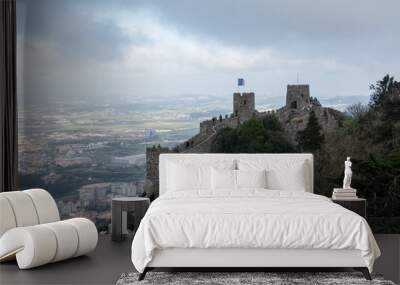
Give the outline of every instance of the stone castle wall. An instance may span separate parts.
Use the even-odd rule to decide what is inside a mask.
[[[228,127],[232,128],[236,128],[239,124],[239,117],[233,115],[235,114],[231,114],[229,115],[225,115],[225,117],[220,116],[219,118],[215,117],[210,120],[207,120],[200,123],[200,129],[199,133],[194,136],[193,137],[174,148],[175,151],[180,152],[195,152],[193,153],[202,152],[207,152],[208,149],[204,147],[205,143],[209,140],[210,137],[214,135],[221,129]],[[200,143],[203,147],[199,147]]]
[[[278,110],[263,112],[258,112],[255,108],[255,98],[254,93],[234,93],[233,98],[233,114],[213,118],[200,123],[200,131],[195,136],[171,149],[159,146],[147,148],[146,153],[146,171],[145,190],[148,196],[158,197],[158,192],[159,174],[158,170],[159,156],[162,153],[205,153],[210,152],[211,146],[215,138],[218,131],[227,127],[236,128],[242,123],[252,118],[262,118],[270,114],[275,114],[286,130],[292,143],[296,143],[297,132],[303,130],[306,126],[308,122],[309,112],[313,109],[324,132],[329,132],[337,127],[343,114],[337,110],[322,107],[318,100],[310,96],[309,85],[287,85],[286,105]]]
[[[313,110],[322,128],[323,132],[329,132],[337,128],[340,120],[343,115],[339,111],[329,108],[322,107],[317,105],[312,105],[300,110],[291,110],[285,107],[278,109],[275,113],[281,123],[284,127],[288,135],[291,142],[295,144],[297,143],[296,138],[298,132],[303,130],[306,128],[310,111]]]
[[[157,146],[153,146],[146,149],[146,173],[144,189],[145,192],[148,197],[158,197],[159,193],[159,157],[161,153],[173,153],[174,151],[166,147],[162,147],[159,145]]]

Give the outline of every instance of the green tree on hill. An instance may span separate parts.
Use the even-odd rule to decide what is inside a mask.
[[[299,150],[302,152],[306,151],[315,152],[321,149],[321,147],[324,142],[324,136],[322,132],[322,129],[315,114],[314,110],[312,110],[309,115],[309,119],[307,125],[305,129],[297,133],[297,138]]]
[[[400,82],[395,81],[393,76],[391,76],[388,74],[384,76],[382,80],[378,80],[375,84],[370,85],[370,89],[374,91],[373,92],[370,99],[369,106],[373,108],[377,108],[382,107],[382,106],[385,102],[386,101],[390,99],[391,95],[396,87],[399,83]]]
[[[284,130],[278,119],[273,115],[269,115],[262,119],[263,120],[254,118],[245,122],[235,129],[229,128],[225,128],[219,131],[211,147],[211,152],[224,153],[277,153],[294,152],[296,148],[290,143]]]
[[[370,89],[373,90],[369,105],[376,121],[375,125],[376,127],[374,135],[374,140],[378,143],[385,142],[385,148],[389,151],[393,148],[400,147],[400,82],[396,81],[393,77],[386,75],[383,79],[376,82],[376,84],[370,86]]]
[[[347,155],[352,156],[353,166],[353,174],[352,187],[356,188],[359,196],[368,199],[368,221],[375,233],[400,233],[400,227],[400,104],[400,82],[387,75],[371,86],[372,94],[368,105],[354,105],[348,108],[348,114],[343,125],[332,132],[326,134],[326,140],[321,153],[329,157],[324,162],[318,177],[325,185],[321,189],[331,189],[340,185],[343,178],[343,170],[342,163]],[[316,165],[320,163],[316,161]]]

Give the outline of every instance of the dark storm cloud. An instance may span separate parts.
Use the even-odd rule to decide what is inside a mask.
[[[238,45],[254,47],[270,46],[296,54],[305,54],[339,56],[349,58],[366,55],[371,52],[379,59],[385,57],[387,52],[399,53],[400,39],[398,35],[398,12],[400,8],[400,1],[394,0],[352,0],[323,1],[307,0],[298,1],[290,0],[271,1],[251,0],[201,0],[158,0],[116,1],[72,0],[67,1],[57,0],[27,1],[30,11],[27,20],[27,34],[40,37],[44,36],[58,44],[67,54],[101,58],[105,60],[120,56],[131,39],[112,21],[101,21],[93,19],[90,15],[79,10],[105,12],[118,8],[133,12],[143,9],[154,11],[162,22],[176,28],[183,33],[192,34],[205,39],[212,39],[230,45]],[[144,38],[138,38],[137,42],[146,40]]]
[[[95,5],[96,10],[102,10],[102,6],[107,10],[107,5],[101,1],[86,1],[70,0],[66,1],[58,0],[36,0],[34,1],[21,1],[20,6],[24,7],[26,12],[25,27],[25,34],[27,37],[26,41],[46,42],[52,45],[65,56],[74,60],[88,60],[93,59],[103,61],[108,61],[118,59],[123,55],[125,47],[133,41],[133,40],[118,27],[114,21],[108,20],[95,19],[90,13],[90,5]]]
[[[260,46],[269,46],[285,50],[291,53],[314,54],[327,54],[344,56],[370,52],[374,52],[377,57],[383,57],[382,48],[394,52],[400,47],[399,26],[398,20],[400,8],[400,1],[394,0],[357,0],[349,1],[345,0],[327,1],[303,0],[299,1],[289,0],[270,1],[266,0],[204,0],[200,1],[194,0],[183,1],[179,0],[162,1],[164,0],[144,1],[124,1],[125,7],[132,10],[137,6],[146,6],[158,12],[165,22],[176,27],[183,32],[189,34],[196,34],[205,38],[211,38],[231,45]]]
[[[116,23],[112,18],[93,17],[97,13],[100,17],[102,12],[107,11],[108,1],[52,0],[18,0],[17,5],[17,22],[19,51],[18,55],[19,67],[19,93],[23,95],[24,103],[39,102],[51,99],[62,100],[70,100],[70,98],[78,98],[100,96],[105,86],[109,89],[114,89],[107,80],[107,70],[101,69],[101,65],[108,64],[122,60],[127,48],[130,44],[146,42],[139,34],[135,39],[126,34]]]
[[[311,84],[313,96],[367,95],[369,85],[387,73],[399,77],[400,45],[398,18],[400,0],[355,0],[351,1],[299,0],[262,1],[250,0],[121,0],[117,1],[95,0],[18,0],[18,33],[22,49],[19,58],[23,71],[23,83],[19,89],[28,99],[103,96],[114,94],[135,97],[185,94],[190,92],[227,96],[231,93],[236,77],[245,77],[252,91],[283,96],[286,84],[293,82],[300,73],[300,81]]]

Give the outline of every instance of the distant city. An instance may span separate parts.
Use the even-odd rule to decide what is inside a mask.
[[[146,165],[146,146],[158,144],[169,147],[173,147],[198,133],[199,123],[204,120],[231,112],[231,94],[225,98],[201,96],[183,96],[179,98],[170,98],[138,102],[121,101],[115,102],[62,102],[47,104],[45,108],[40,105],[23,106],[19,114],[19,166],[20,188],[44,188],[51,192],[55,198],[62,217],[66,218],[82,216],[92,219],[100,229],[106,228],[111,219],[110,208],[112,198],[120,196],[139,196],[143,194]],[[319,100],[323,105],[343,111],[349,105],[359,102],[364,103],[368,102],[369,96],[347,96]],[[258,95],[256,105],[259,110],[271,110],[281,107],[285,102],[285,97],[265,97]]]

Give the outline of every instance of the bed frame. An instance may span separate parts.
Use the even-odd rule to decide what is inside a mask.
[[[299,268],[352,268],[363,273],[364,277],[368,280],[372,279],[359,250],[340,250],[318,249],[281,249],[217,248],[200,249],[194,248],[172,248],[168,249],[156,250],[152,260],[145,269],[139,276],[139,280],[143,280],[147,272],[156,269],[186,268],[184,269],[205,268],[210,269],[227,268],[237,271],[245,271],[259,269],[284,268],[289,270]],[[258,158],[261,156],[273,159],[285,159],[289,158],[298,159],[304,159],[307,168],[306,175],[309,182],[305,191],[313,193],[313,154],[161,154],[159,166],[160,180],[160,196],[167,191],[165,187],[167,178],[167,162],[179,159],[186,158],[192,160],[200,160],[236,159],[253,157]]]
[[[372,279],[359,250],[337,250],[315,249],[239,249],[235,248],[219,249],[212,248],[208,249],[178,248],[172,248],[170,249],[156,250],[152,260],[145,269],[139,276],[139,280],[143,280],[147,272],[157,268],[169,269],[174,268],[196,269],[201,268],[219,268],[232,269],[235,271],[253,271],[255,268],[260,269],[284,268],[290,271],[290,268],[321,268],[332,269],[340,267],[352,268],[363,273],[364,277],[368,280]]]

